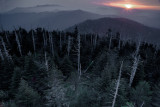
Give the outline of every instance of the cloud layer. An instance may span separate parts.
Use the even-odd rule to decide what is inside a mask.
[[[137,2],[141,4],[152,5],[159,5],[160,7],[160,0],[0,0],[0,11],[5,11],[18,7],[30,7],[38,5],[55,4],[62,5],[66,7],[66,8],[81,9],[91,10],[92,8],[96,7],[95,3],[99,3],[106,2],[108,3],[115,2],[127,1],[132,2]]]

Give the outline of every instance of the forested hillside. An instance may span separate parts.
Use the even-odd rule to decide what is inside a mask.
[[[106,18],[95,19],[91,19],[78,24],[79,32],[82,33],[86,33],[90,32],[91,33],[95,33],[102,34],[102,35],[106,34],[106,33],[108,29],[112,29],[113,33],[120,32],[121,32],[121,38],[126,40],[127,39],[136,39],[138,38],[144,41],[146,41],[150,43],[155,43],[153,44],[159,43],[160,39],[159,37],[160,31],[160,29],[158,29],[146,26],[143,24],[139,23],[135,21],[124,18],[116,18],[104,17]],[[69,28],[68,27],[67,31],[74,31],[75,26],[73,26]]]
[[[33,29],[28,32],[24,29],[20,28],[18,30],[10,31],[1,31],[0,34],[0,107],[110,107],[160,107],[160,51],[158,46],[142,41],[135,41],[129,40],[125,41],[121,39],[121,32],[113,33],[112,29],[108,29],[105,36],[101,37],[97,34],[79,34],[77,26],[73,32],[55,31],[50,32],[41,28]]]

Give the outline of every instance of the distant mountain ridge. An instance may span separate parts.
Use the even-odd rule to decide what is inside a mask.
[[[55,12],[64,10],[63,6],[55,4],[47,4],[45,5],[39,5],[31,7],[17,7],[11,10],[10,10],[7,12],[5,13],[13,13],[11,14],[16,13],[32,13],[47,12]]]
[[[109,28],[112,29],[113,33],[120,32],[123,38],[129,38],[127,39],[137,38],[139,35],[141,39],[142,39],[153,42],[153,41],[158,42],[160,41],[160,29],[159,29],[148,27],[135,21],[124,18],[115,18],[119,16],[106,16],[92,13],[80,10],[73,10],[71,11],[65,11],[53,12],[27,13],[14,13],[0,14],[0,26],[4,29],[11,30],[15,28],[20,27],[30,30],[32,28],[42,27],[49,30],[56,30],[56,29],[60,30],[64,30],[73,31],[73,30],[76,24],[77,25],[81,33],[88,33],[93,32],[91,33],[105,34]],[[106,17],[108,18],[103,18]]]
[[[101,35],[105,35],[108,30],[108,29],[112,29],[113,33],[120,32],[122,36],[122,38],[129,39],[139,39],[150,42],[157,42],[157,44],[160,40],[160,29],[159,29],[148,27],[135,21],[123,18],[103,18],[99,19],[93,20],[88,20],[79,24],[71,27],[65,30],[68,31],[73,31],[75,27],[76,26],[78,26],[79,32],[82,33],[96,33]]]
[[[13,27],[22,27],[28,29],[40,27],[43,27],[47,29],[54,30],[52,29],[57,29],[62,30],[74,25],[82,22],[89,19],[96,19],[104,17],[103,15],[100,15],[84,11],[80,10],[74,10],[72,11],[67,11],[53,12],[49,12],[31,13],[16,13],[4,14],[0,14],[0,26],[1,26],[5,29],[13,29]]]

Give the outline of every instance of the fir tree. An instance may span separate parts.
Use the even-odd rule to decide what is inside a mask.
[[[136,89],[132,89],[131,92],[130,98],[133,103],[135,103],[135,107],[141,107],[141,105],[144,105],[145,107],[149,107],[151,102],[151,93],[152,93],[150,89],[150,86],[147,82],[143,81],[139,83],[135,88]]]
[[[12,78],[11,86],[10,87],[10,91],[11,97],[15,96],[16,92],[17,94],[17,89],[18,89],[21,78],[22,70],[19,68],[18,67],[14,68],[14,69],[13,73],[14,71]]]
[[[21,80],[18,90],[18,93],[16,95],[16,99],[15,97],[16,103],[17,105],[21,107],[33,107],[40,106],[40,102],[38,101],[40,101],[40,97],[38,93],[31,87],[30,87],[26,81],[22,79]]]
[[[152,106],[155,107],[159,107],[160,105],[160,84],[156,85],[158,86],[155,86],[152,98]]]

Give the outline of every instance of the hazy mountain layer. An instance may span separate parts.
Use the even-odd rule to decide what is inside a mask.
[[[5,29],[13,29],[13,27],[22,27],[27,29],[39,27],[43,27],[51,30],[56,29],[64,29],[79,23],[84,21],[88,19],[96,19],[104,17],[101,15],[91,13],[79,10],[74,10],[76,11],[66,11],[54,12],[50,12],[32,13],[16,13],[10,14],[12,13],[5,14],[1,14],[0,17],[0,25]]]
[[[92,20],[88,20],[84,22],[77,25],[80,32],[83,33],[95,33],[104,35],[108,30],[108,29],[112,29],[113,33],[120,32],[122,37],[123,38],[127,39],[140,38],[141,40],[145,40],[151,42],[157,42],[157,44],[160,40],[160,29],[156,29],[154,28],[148,27],[137,22],[123,18],[100,18],[102,19]],[[73,31],[75,26],[74,26],[67,29],[69,31]]]

